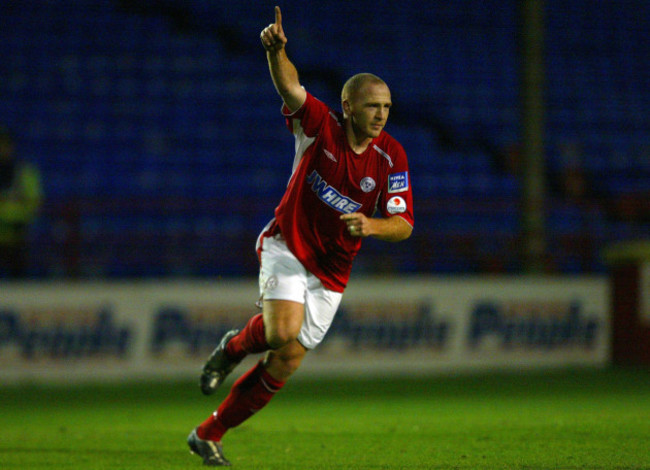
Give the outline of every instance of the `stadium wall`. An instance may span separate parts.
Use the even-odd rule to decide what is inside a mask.
[[[335,321],[324,343],[307,357],[300,373],[424,373],[573,366],[604,366],[610,361],[610,287],[606,278],[492,278],[400,278],[362,278],[351,281]],[[0,378],[5,381],[107,380],[196,376],[205,359],[223,333],[234,326],[240,326],[254,313],[258,292],[255,280],[226,281],[194,282],[179,281],[119,283],[11,283],[0,286]]]

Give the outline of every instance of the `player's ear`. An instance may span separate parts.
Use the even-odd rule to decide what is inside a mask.
[[[342,101],[342,108],[343,112],[346,117],[351,115],[351,108],[350,103],[347,99]]]

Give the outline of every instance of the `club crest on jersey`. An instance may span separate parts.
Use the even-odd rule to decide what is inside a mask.
[[[276,275],[273,275],[268,278],[264,284],[264,290],[267,291],[271,291],[277,288],[278,284],[278,279]]]
[[[389,175],[388,182],[388,193],[395,193],[407,191],[409,189],[408,172],[406,171],[404,172],[395,173]]]
[[[362,191],[367,193],[372,191],[376,187],[376,183],[374,179],[371,177],[365,177],[361,180],[360,185]]]
[[[311,185],[312,190],[320,200],[332,208],[340,212],[347,214],[355,212],[361,208],[362,204],[359,203],[341,194],[339,191],[332,187],[314,170],[307,178],[307,183]]]

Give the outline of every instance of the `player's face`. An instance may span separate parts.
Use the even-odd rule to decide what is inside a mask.
[[[349,101],[349,114],[352,121],[353,129],[358,139],[378,137],[383,129],[388,118],[390,108],[392,104],[390,90],[386,85],[377,83],[369,83],[364,85],[354,97]]]

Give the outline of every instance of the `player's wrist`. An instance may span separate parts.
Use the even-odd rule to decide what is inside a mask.
[[[263,46],[267,53],[275,54],[279,54],[283,52],[285,48],[286,43],[277,43],[269,45],[267,45],[263,43]]]

